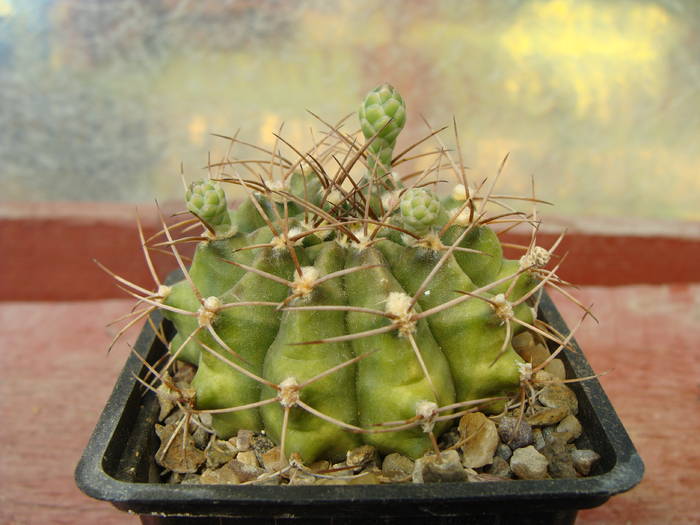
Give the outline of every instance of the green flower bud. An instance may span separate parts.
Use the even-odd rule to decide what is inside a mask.
[[[188,210],[195,214],[211,228],[218,232],[229,229],[231,223],[227,208],[225,193],[218,183],[206,180],[208,181],[198,181],[191,183],[186,193],[186,202]]]
[[[379,132],[378,138],[384,139],[388,143],[393,143],[405,124],[406,120],[406,111],[405,104],[401,96],[395,88],[388,84],[384,84],[369,92],[359,110],[360,125],[367,140]]]
[[[400,207],[401,214],[404,224],[411,230],[420,235],[426,233],[439,219],[441,212],[441,205],[437,197],[430,192],[421,188],[413,188],[405,192],[401,200]]]
[[[392,154],[398,135],[404,127],[406,120],[406,111],[405,104],[400,94],[390,84],[384,84],[369,92],[359,110],[359,117],[362,131],[367,141],[379,133],[368,148],[370,172],[374,172],[377,177],[390,172]]]

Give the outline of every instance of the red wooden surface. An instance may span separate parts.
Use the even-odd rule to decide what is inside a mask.
[[[124,297],[122,293],[92,260],[97,259],[117,273],[137,283],[150,286],[152,282],[140,251],[135,219],[136,206],[110,203],[58,203],[0,203],[0,277],[0,300],[29,301],[84,300]],[[595,285],[660,284],[670,282],[700,282],[700,223],[692,223],[627,221],[623,219],[586,220],[551,217],[544,223],[549,226],[539,236],[538,245],[550,247],[561,231],[568,231],[557,253],[569,255],[559,274],[562,278],[581,285]],[[147,203],[139,207],[147,235],[161,228],[154,204]],[[155,253],[154,257],[164,275],[177,266],[171,257]],[[511,234],[505,240],[521,244],[529,243],[528,234]],[[179,209],[182,205],[172,203],[163,207],[166,216]],[[193,248],[189,246],[180,248],[186,253]]]
[[[138,284],[151,287],[153,283],[142,255],[136,222],[136,206],[110,203],[42,203],[34,208],[24,203],[0,203],[0,245],[3,255],[0,259],[0,300],[27,301],[86,300],[126,297],[93,260],[99,261],[113,271]],[[154,204],[147,204],[139,207],[146,238],[161,228]],[[174,258],[153,252],[152,257],[164,275],[176,267]],[[163,213],[167,218],[177,207],[165,205]],[[192,250],[184,247],[184,253]]]
[[[98,521],[103,525],[134,524],[138,520],[79,493],[71,477],[79,457],[128,351],[125,343],[119,344],[109,356],[104,352],[114,330],[103,325],[127,309],[131,303],[122,299],[78,302],[0,302],[0,368],[3,372],[0,382],[0,413],[3,417],[0,434],[0,524],[74,524]],[[577,295],[586,303],[593,302],[601,325],[586,320],[577,337],[596,371],[613,370],[600,379],[647,465],[645,480],[630,492],[616,497],[600,508],[580,512],[578,524],[643,525],[700,523],[700,457],[696,441],[700,431],[700,390],[697,382],[700,375],[700,284],[582,288]],[[576,321],[577,309],[555,297],[571,325]]]
[[[700,284],[659,286],[601,287],[585,287],[577,295],[587,304],[594,303],[594,311],[601,321],[599,325],[586,321],[577,338],[596,372],[611,371],[600,380],[644,461],[646,469],[645,478],[639,486],[628,493],[616,497],[602,507],[581,512],[578,524],[700,524],[700,456],[695,440],[700,433],[700,293]],[[556,300],[571,327],[579,313],[566,301]]]

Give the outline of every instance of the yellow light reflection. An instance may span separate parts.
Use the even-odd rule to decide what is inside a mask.
[[[545,90],[552,96],[574,97],[575,116],[592,117],[606,122],[612,115],[616,96],[628,89],[642,90],[650,95],[658,95],[663,87],[663,57],[673,32],[672,21],[664,9],[658,6],[621,3],[611,4],[589,1],[557,0],[535,1],[523,9],[513,24],[501,37],[500,44],[516,65],[504,81],[504,88],[513,98],[523,96],[533,98],[542,93],[542,86],[532,83],[532,75],[527,73],[533,69],[539,72],[539,77],[546,79]]]
[[[199,115],[193,115],[190,120],[188,127],[188,133],[190,142],[194,144],[199,145],[203,144],[205,135],[208,129],[208,125],[206,120],[203,116]]]
[[[10,16],[14,14],[14,9],[10,0],[0,0],[0,17],[6,17]]]
[[[304,124],[302,121],[293,119],[287,121],[283,121],[281,116],[275,113],[266,113],[263,117],[259,129],[259,142],[266,147],[271,148],[277,143],[278,148],[283,146],[279,141],[275,135],[279,135],[291,144],[302,149],[310,145],[310,135],[304,133]]]

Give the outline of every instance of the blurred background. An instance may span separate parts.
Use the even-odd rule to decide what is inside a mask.
[[[465,161],[479,177],[493,174],[506,153],[511,155],[502,188],[529,192],[530,174],[535,176],[540,197],[555,202],[558,215],[700,220],[700,111],[700,3],[695,0],[624,1],[578,0],[482,1],[254,0],[0,0],[0,200],[5,201],[110,201],[139,202],[179,198],[182,188],[178,175],[181,163],[188,178],[200,178],[209,153],[215,160],[227,144],[210,133],[235,134],[249,142],[272,146],[275,132],[284,121],[284,137],[299,145],[310,143],[309,127],[321,128],[306,108],[333,122],[354,110],[367,90],[385,81],[395,84],[406,100],[410,117],[398,149],[428,132],[419,115],[427,116],[434,128],[457,121]],[[443,141],[454,148],[454,136],[445,131]]]

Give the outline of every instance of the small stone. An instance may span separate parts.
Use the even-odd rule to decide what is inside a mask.
[[[511,469],[516,476],[521,479],[546,479],[549,477],[548,472],[548,462],[545,456],[540,453],[532,446],[527,446],[515,450],[511,459],[510,464]]]
[[[467,473],[461,463],[459,455],[456,450],[449,450],[441,453],[440,456],[431,455],[420,458],[415,462],[413,474],[412,478],[414,483],[454,482],[467,480]]]
[[[197,426],[195,430],[192,434],[193,439],[196,447],[200,449],[200,450],[204,450],[207,446],[210,440],[211,434],[205,430],[202,426]]]
[[[192,473],[188,473],[187,475],[186,473],[180,483],[184,485],[193,485],[200,484],[200,475]]]
[[[546,387],[547,385],[558,382],[557,378],[546,370],[540,370],[535,373],[533,378],[535,387],[540,390]]]
[[[379,480],[377,476],[374,472],[364,472],[349,480],[349,485],[372,485],[379,484]]]
[[[163,420],[163,422],[166,426],[173,425],[177,425],[182,418],[182,414],[179,410],[171,413]]]
[[[578,419],[574,415],[570,415],[566,417],[557,425],[556,430],[559,433],[567,433],[571,434],[570,442],[580,437],[583,431],[582,426]]]
[[[156,390],[156,395],[160,408],[158,420],[162,422],[172,411],[175,407],[175,394],[171,388],[164,381]]]
[[[200,477],[199,484],[240,484],[241,480],[234,470],[230,468],[229,464],[227,464],[217,470],[207,469],[205,470]]]
[[[573,439],[573,435],[568,432],[563,432],[552,431],[545,433],[543,432],[547,445],[551,447],[556,451],[560,451],[567,450],[567,446]]]
[[[261,466],[263,463],[263,455],[267,452],[275,447],[274,442],[266,436],[262,435],[255,435],[252,440],[251,447],[255,452],[258,462]]]
[[[285,463],[281,455],[281,451],[279,447],[274,447],[262,454],[262,464],[267,471],[280,471],[283,467]]]
[[[265,473],[255,480],[252,484],[258,486],[278,486],[282,484],[281,476],[277,475],[272,475],[269,473]]]
[[[183,473],[189,473],[196,472],[200,466],[206,461],[206,454],[194,446],[194,441],[190,435],[182,431],[181,427],[173,437],[173,433],[177,428],[176,424],[166,425],[167,426],[155,425],[156,432],[161,441],[160,447],[155,456],[156,462],[163,467],[174,472]]]
[[[533,431],[533,444],[537,450],[541,452],[544,448],[546,446],[546,442],[542,430],[539,428],[534,428]]]
[[[566,379],[566,371],[565,366],[562,360],[555,358],[546,365],[544,369],[545,371],[553,376],[557,379],[563,381]]]
[[[511,478],[512,472],[508,461],[497,455],[493,458],[491,466],[488,468],[487,472],[492,475],[497,476],[501,478]]]
[[[332,464],[329,469],[321,474],[337,477],[345,477],[349,476],[353,474],[353,467],[349,467],[344,461],[340,463]]]
[[[382,466],[382,474],[393,481],[400,481],[405,480],[411,477],[414,469],[414,461],[407,457],[397,453],[391,453],[385,457]]]
[[[250,449],[254,437],[254,433],[249,430],[239,430],[235,439],[235,444],[236,448],[240,451],[246,451]]]
[[[509,461],[512,455],[512,451],[510,447],[507,445],[503,443],[499,443],[496,450],[496,455],[497,455],[506,461]]]
[[[518,425],[518,417],[506,416],[500,419],[498,426],[498,433],[502,442],[507,445],[513,450],[519,448],[529,445],[533,443],[532,428],[525,419],[520,420]]]
[[[576,415],[578,412],[578,401],[575,394],[570,388],[563,384],[557,383],[546,385],[539,393],[538,399],[543,405],[552,408],[562,408],[566,409],[568,414]]]
[[[167,479],[167,484],[180,484],[184,478],[184,474],[183,474],[176,472],[170,472],[170,474]]]
[[[526,349],[536,344],[533,336],[530,331],[524,331],[512,337],[511,343],[516,352],[520,353],[522,349]]]
[[[316,484],[317,478],[308,473],[298,469],[295,469],[291,476],[289,481],[289,485],[307,486]]]
[[[217,440],[212,440],[205,451],[206,455],[206,464],[209,469],[215,469],[223,465],[233,459],[238,451],[229,441]]]
[[[497,482],[506,481],[510,481],[511,478],[504,477],[488,473],[478,473],[474,471],[468,472],[468,482],[490,482],[499,481]]]
[[[552,434],[557,431],[555,426],[543,426],[545,427],[541,427],[541,431],[544,438],[546,444],[549,444],[552,438]]]
[[[452,447],[460,441],[460,437],[457,431],[452,430],[444,433],[441,437],[439,443],[439,448],[442,450]]]
[[[490,464],[499,443],[499,436],[497,428],[493,421],[480,412],[475,412],[466,414],[460,419],[459,426],[459,432],[462,443],[462,463],[464,467],[473,468],[478,468]]]
[[[573,478],[577,477],[570,452],[564,448],[558,450],[548,445],[544,449],[542,452],[548,461],[548,470],[552,478],[558,479]]]
[[[353,467],[348,467],[345,462],[332,464],[328,470],[321,474],[326,477],[319,478],[316,484],[325,485],[349,485],[353,475]]]
[[[331,467],[331,465],[329,461],[325,460],[319,460],[309,465],[309,470],[314,471],[312,472],[319,473],[324,471],[328,471]]]
[[[241,482],[251,481],[256,479],[266,471],[256,466],[244,463],[237,459],[234,459],[221,468],[228,468],[233,471]],[[241,455],[240,452],[237,457]],[[247,451],[253,453],[252,451]]]
[[[484,479],[482,478],[480,473],[473,469],[469,468],[465,468],[464,470],[467,476],[467,481],[470,482],[475,482],[484,481]]]
[[[569,413],[568,409],[563,407],[557,408],[540,408],[534,413],[526,417],[528,424],[532,426],[546,426],[558,423],[566,417]]]
[[[544,344],[536,344],[525,348],[524,348],[518,352],[523,359],[527,362],[531,363],[533,367],[537,367],[547,360],[551,355],[549,351]]]
[[[346,456],[346,463],[348,466],[357,467],[365,466],[371,464],[375,466],[379,464],[379,456],[376,448],[370,445],[364,445],[347,451]]]
[[[259,467],[259,462],[258,464],[257,456],[253,450],[245,450],[247,451],[239,452],[236,456],[236,460],[247,465],[255,467]]]
[[[201,413],[197,416],[202,425],[208,428],[211,428],[213,423],[213,419],[212,414],[208,413]],[[195,394],[192,395],[196,395],[196,392]]]
[[[600,460],[600,455],[594,451],[586,449],[574,450],[571,454],[573,464],[577,472],[584,476],[588,475],[596,462]]]
[[[202,473],[200,477],[200,484],[208,485],[209,484],[220,484],[220,480],[219,475],[215,469],[205,469]]]

